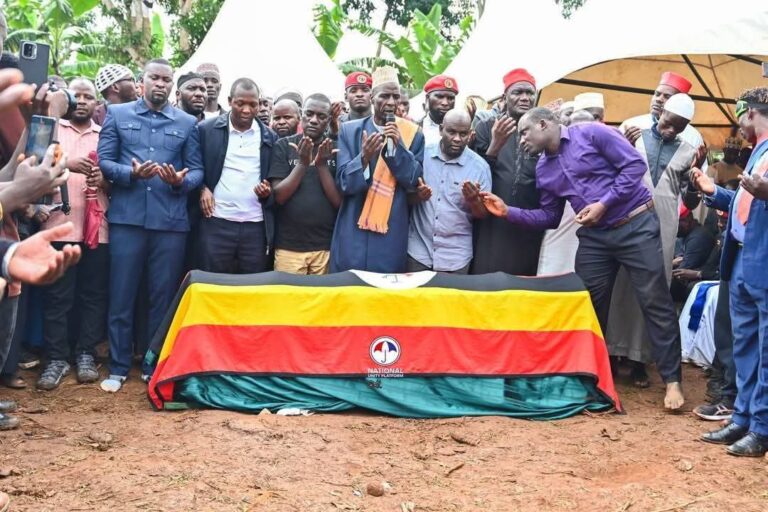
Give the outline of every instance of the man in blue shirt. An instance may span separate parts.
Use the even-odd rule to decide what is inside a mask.
[[[479,191],[491,191],[491,171],[487,162],[467,146],[471,137],[471,118],[465,110],[449,110],[444,116],[439,130],[440,142],[426,146],[423,168],[423,177],[420,181],[415,197],[418,202],[412,209],[409,230],[407,271],[411,272],[429,270],[467,274],[473,254],[473,219],[487,217],[487,212],[479,195]]]
[[[187,194],[200,186],[203,175],[199,138],[195,118],[170,105],[168,98],[173,85],[173,69],[166,60],[156,59],[147,63],[144,70],[144,97],[134,102],[110,106],[102,129],[98,147],[99,164],[105,177],[111,184],[111,198],[108,216],[110,231],[110,298],[108,322],[111,361],[109,378],[102,382],[101,388],[114,393],[119,390],[129,371],[132,357],[134,305],[142,273],[147,272],[149,291],[149,333],[153,335],[169,306],[182,276],[186,238],[189,227],[187,211]]]
[[[768,450],[768,273],[765,268],[765,259],[768,252],[768,86],[745,91],[737,101],[736,114],[742,135],[753,145],[753,152],[743,174],[737,191],[729,190],[714,184],[713,180],[698,170],[694,170],[692,180],[695,186],[705,194],[705,201],[708,205],[729,213],[722,250],[720,267],[721,279],[730,283],[730,312],[733,336],[733,357],[736,369],[737,396],[731,421],[724,428],[703,435],[702,440],[709,443],[728,445],[727,453],[738,456],[763,457]]]

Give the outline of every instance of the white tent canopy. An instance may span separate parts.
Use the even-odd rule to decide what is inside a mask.
[[[768,2],[764,0],[642,0],[589,0],[566,21],[553,0],[488,0],[484,12],[467,44],[445,72],[457,78],[463,95],[478,94],[489,99],[502,93],[502,74],[515,67],[526,67],[537,79],[540,88],[565,78],[644,90],[654,89],[661,71],[669,69],[685,75],[695,84],[690,94],[731,99],[744,87],[763,83],[758,65],[732,56],[748,56],[759,62],[768,52]],[[240,76],[252,77],[269,94],[286,85],[305,93],[322,92],[339,99],[343,92],[343,76],[317,43],[312,33],[312,6],[320,0],[227,0],[200,48],[181,70],[191,70],[204,61],[218,63],[224,84],[222,101],[230,84]],[[648,111],[649,99],[646,94],[605,90],[608,121],[616,121]],[[695,124],[714,126],[712,137],[719,138],[715,125],[728,126],[729,119],[716,104],[697,101]],[[542,102],[559,97],[567,99],[584,90],[598,90],[594,86],[558,84],[542,93]],[[686,55],[698,70],[702,80],[696,78],[681,55]],[[411,102],[418,105],[422,100],[417,97]]]

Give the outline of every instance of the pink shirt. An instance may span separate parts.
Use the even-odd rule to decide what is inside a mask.
[[[85,193],[86,189],[86,175],[71,172],[67,182],[71,213],[67,215],[60,211],[54,212],[42,227],[46,229],[71,221],[74,225],[74,229],[71,234],[58,241],[67,242],[83,242],[86,205]],[[66,120],[59,120],[57,138],[63,150],[69,160],[82,157],[87,157],[91,152],[95,152],[97,148],[101,127],[92,121],[90,127],[81,132]],[[99,243],[108,243],[108,225],[106,217],[106,213],[108,206],[108,199],[103,190],[98,190],[97,198],[105,214],[100,226],[99,235]],[[55,203],[61,203],[61,196],[58,191],[53,198]]]

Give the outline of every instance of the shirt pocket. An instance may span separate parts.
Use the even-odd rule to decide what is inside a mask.
[[[164,131],[164,148],[171,151],[178,151],[181,147],[184,141],[184,135],[180,129],[174,128],[166,128]]]
[[[123,142],[128,145],[134,145],[139,143],[140,139],[140,133],[141,127],[140,123],[136,122],[119,122],[119,129],[121,136]]]

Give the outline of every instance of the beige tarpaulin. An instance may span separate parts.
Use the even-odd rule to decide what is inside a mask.
[[[758,85],[768,85],[768,79],[762,78],[760,64],[763,60],[768,61],[768,56],[750,55],[671,55],[622,59],[601,63],[570,74],[562,80],[543,89],[539,104],[545,104],[557,98],[571,100],[578,92],[597,91],[604,95],[606,106],[606,122],[616,124],[636,115],[647,113],[650,107],[650,94],[657,84],[661,74],[666,71],[673,71],[686,77],[694,84],[689,94],[697,98],[694,124],[711,147],[722,147],[723,139],[728,136],[734,123],[734,98],[744,89]],[[719,102],[710,101],[713,99],[724,99]]]

